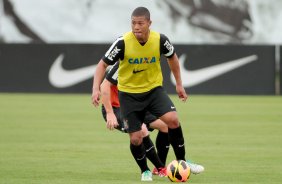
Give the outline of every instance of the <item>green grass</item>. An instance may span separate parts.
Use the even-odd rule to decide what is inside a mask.
[[[141,183],[139,170],[130,153],[128,144],[129,140],[127,135],[114,131],[107,130],[100,113],[100,108],[96,109],[91,104],[91,95],[63,95],[41,94],[0,94],[0,184],[91,184],[130,184]],[[172,98],[178,110],[183,129],[185,135],[187,158],[203,164],[206,169],[203,174],[191,176],[189,183],[231,184],[236,183],[281,183],[282,161],[282,97],[272,96],[196,96],[192,95],[187,103],[181,103],[174,95]],[[160,178],[155,175],[153,183],[170,183],[167,178]],[[168,162],[174,159],[172,148],[169,150]],[[151,135],[155,140],[156,130]]]

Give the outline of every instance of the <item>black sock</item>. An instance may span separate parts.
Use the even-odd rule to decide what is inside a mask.
[[[153,164],[156,168],[164,167],[164,165],[159,158],[157,154],[153,143],[149,136],[149,135],[143,138],[143,143],[146,150],[146,156]]]
[[[168,133],[159,131],[156,138],[156,143],[157,153],[161,161],[164,165],[166,165],[166,161],[169,149],[169,144],[170,146]]]
[[[180,125],[178,128],[172,129],[168,128],[169,138],[170,142],[174,150],[175,155],[177,160],[186,160],[185,157],[185,152],[184,139],[181,127]]]
[[[147,170],[149,170],[148,165],[147,167],[147,162],[145,149],[143,143],[140,143],[142,144],[136,146],[132,144],[130,144],[130,149],[133,156],[139,167],[140,168],[142,173]]]

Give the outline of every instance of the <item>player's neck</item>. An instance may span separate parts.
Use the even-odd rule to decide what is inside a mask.
[[[145,45],[149,38],[150,32],[149,30],[144,36],[145,37],[137,39],[138,41],[141,45]]]

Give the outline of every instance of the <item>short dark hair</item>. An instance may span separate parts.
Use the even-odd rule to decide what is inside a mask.
[[[135,16],[133,17],[143,16],[148,20],[150,20],[150,14],[149,10],[145,7],[137,7],[132,13],[131,17]]]

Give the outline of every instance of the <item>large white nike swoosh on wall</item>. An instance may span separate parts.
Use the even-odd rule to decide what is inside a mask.
[[[62,63],[64,59],[64,54],[60,54],[56,59],[52,65],[49,72],[49,80],[51,84],[55,87],[60,88],[64,88],[69,87],[84,81],[92,77],[93,77],[94,73],[96,69],[96,65],[88,66],[82,68],[71,70],[65,70],[62,65]]]
[[[254,61],[258,58],[256,55],[253,55],[224,63],[192,71],[185,69],[184,65],[186,58],[186,54],[182,54],[179,58],[182,81],[184,87],[191,87],[199,84],[214,78],[237,68]],[[49,72],[49,80],[51,84],[55,87],[59,88],[63,88],[70,87],[93,77],[97,65],[88,66],[81,68],[71,70],[67,70],[63,68],[62,63],[64,59],[64,54],[60,54],[56,59],[52,65]],[[171,81],[175,86],[175,82],[172,72],[171,75]]]
[[[254,61],[258,59],[257,55],[253,55],[241,58],[227,62],[200,69],[194,70],[193,71],[185,69],[184,65],[186,58],[186,54],[182,54],[179,58],[182,83],[184,87],[190,87],[195,86],[202,83],[219,76],[224,74],[235,69]],[[174,85],[176,84],[175,81],[173,74],[171,72],[171,77],[170,75],[171,80]]]

